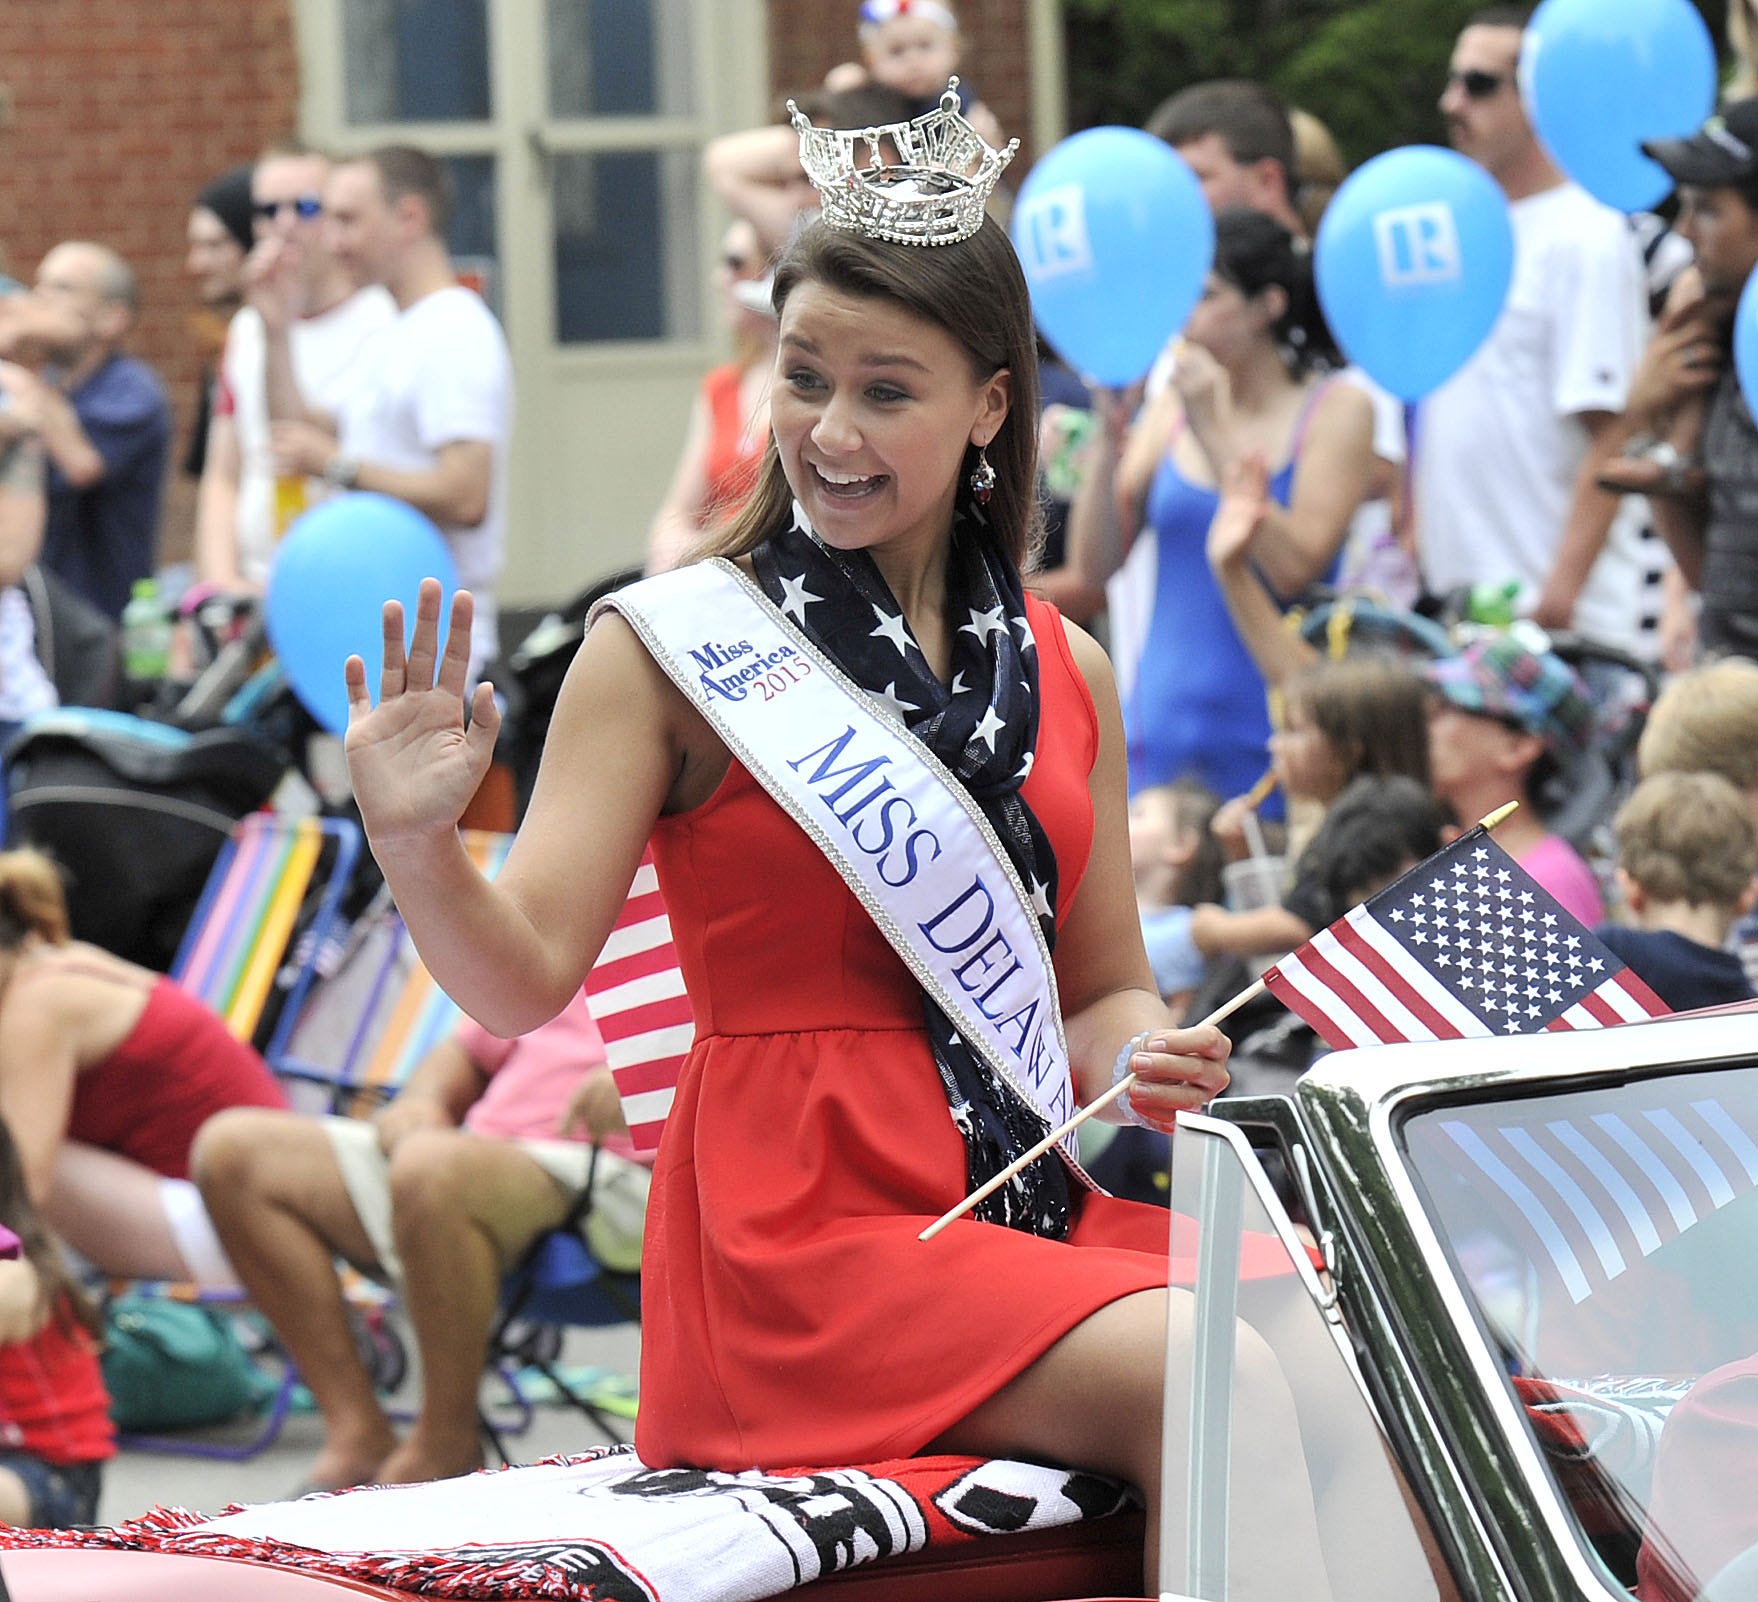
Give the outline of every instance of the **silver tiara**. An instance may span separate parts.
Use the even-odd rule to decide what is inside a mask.
[[[915,119],[856,130],[818,129],[791,99],[786,103],[800,141],[800,159],[810,181],[820,194],[822,220],[835,228],[901,244],[931,246],[967,240],[982,226],[988,195],[1020,146],[1017,137],[996,151],[960,113],[956,77],[952,77],[937,109]],[[881,157],[881,146],[889,140],[899,159],[888,166]]]

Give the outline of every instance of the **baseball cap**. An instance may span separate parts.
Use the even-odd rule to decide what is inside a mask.
[[[1687,138],[1643,142],[1641,149],[1678,183],[1709,187],[1758,182],[1758,95],[1730,103],[1706,122],[1699,132]]]
[[[1543,738],[1551,749],[1560,752],[1585,746],[1591,731],[1592,711],[1585,687],[1573,669],[1553,652],[1532,650],[1510,634],[1500,633],[1472,641],[1454,655],[1424,665],[1423,678],[1455,706],[1468,713],[1502,719]]]

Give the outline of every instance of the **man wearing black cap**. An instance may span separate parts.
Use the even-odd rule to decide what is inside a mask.
[[[1702,598],[1698,633],[1705,652],[1758,657],[1758,429],[1731,362],[1732,323],[1739,296],[1758,262],[1758,96],[1732,103],[1688,139],[1650,142],[1642,148],[1678,183],[1680,208],[1677,230],[1693,247],[1703,286],[1702,299],[1669,311],[1659,324],[1632,383],[1628,412],[1630,424],[1662,436],[1678,407],[1707,392],[1709,399],[1702,440],[1702,482],[1673,486],[1680,492],[1652,497],[1656,521],[1684,576]]]

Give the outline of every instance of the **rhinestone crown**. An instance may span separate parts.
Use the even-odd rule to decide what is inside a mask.
[[[901,244],[931,246],[966,240],[982,226],[988,195],[1020,146],[1017,137],[998,151],[960,114],[956,77],[952,77],[937,109],[912,120],[853,130],[818,129],[791,99],[787,106],[799,137],[801,165],[820,195],[823,220],[831,227]],[[881,145],[889,139],[899,159],[890,165],[881,158]],[[867,152],[864,166],[856,152],[863,144]]]

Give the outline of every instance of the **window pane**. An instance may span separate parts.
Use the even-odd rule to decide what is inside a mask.
[[[461,279],[479,292],[498,316],[502,315],[496,211],[495,163],[493,156],[453,156],[446,160],[454,182],[454,210],[446,241]]]
[[[697,337],[700,326],[696,176],[698,156],[694,150],[557,155],[553,161],[557,340],[564,343]]]
[[[693,31],[689,0],[547,0],[550,114],[560,119],[621,115],[689,115],[693,109],[690,45]]]
[[[347,119],[354,124],[418,121],[477,121],[491,117],[486,0],[344,0],[344,51]]]

